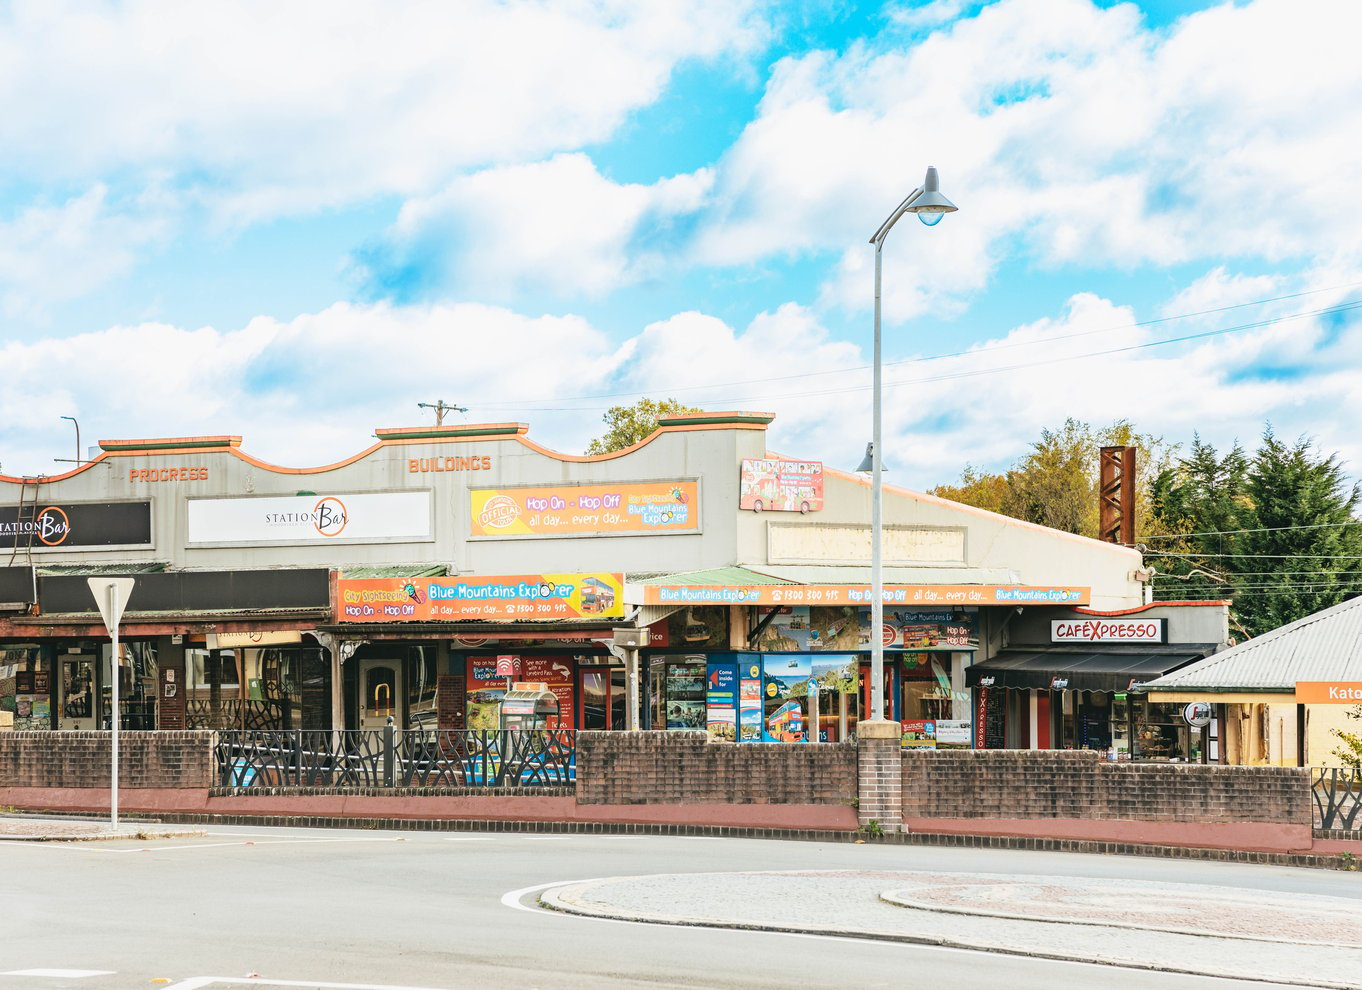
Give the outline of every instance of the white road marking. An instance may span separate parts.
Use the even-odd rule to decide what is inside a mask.
[[[0,972],[0,976],[17,976],[63,978],[68,978],[72,979],[106,975],[112,975],[114,971],[79,970],[73,969],[39,969],[32,969]]]
[[[493,841],[498,836],[484,835],[472,835],[464,836],[447,836],[443,837],[445,841],[450,841],[454,842],[463,841]]]

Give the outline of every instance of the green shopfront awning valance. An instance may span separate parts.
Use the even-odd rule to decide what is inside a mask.
[[[1126,691],[1133,683],[1151,680],[1202,658],[1213,646],[1190,645],[1182,647],[1166,647],[1157,651],[1118,651],[1019,649],[1005,650],[986,660],[965,669],[967,686],[1051,690]]]

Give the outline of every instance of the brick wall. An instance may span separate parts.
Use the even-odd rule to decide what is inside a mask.
[[[1093,751],[907,751],[902,754],[902,803],[904,819],[1070,819],[1200,823],[1247,822],[1309,826],[1311,822],[1311,793],[1308,769],[1285,767],[1109,762]]]
[[[579,805],[693,804],[852,805],[856,795],[857,762],[855,744],[805,746],[774,743],[735,744],[711,743],[703,731],[596,732],[577,733],[577,800]]]
[[[465,727],[466,689],[465,678],[460,675],[438,675],[437,680],[437,728],[442,731],[462,731]]]
[[[59,788],[109,788],[111,784],[111,735],[104,731],[0,733],[0,787]],[[120,789],[207,788],[213,784],[213,733],[205,731],[127,731],[119,733],[119,765]]]

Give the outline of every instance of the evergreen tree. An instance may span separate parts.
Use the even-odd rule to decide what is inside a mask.
[[[1181,599],[1231,598],[1235,553],[1241,530],[1248,526],[1252,511],[1247,491],[1248,458],[1237,441],[1222,459],[1214,448],[1195,434],[1188,455],[1155,477],[1149,493],[1155,525],[1141,533],[1141,540],[1148,543],[1152,562],[1160,573],[1155,580],[1161,599]]]
[[[1354,517],[1361,493],[1357,485],[1348,488],[1336,453],[1324,458],[1314,451],[1312,442],[1304,437],[1289,445],[1279,440],[1269,425],[1245,477],[1251,522],[1237,540],[1233,560],[1238,588],[1234,609],[1248,633],[1257,635],[1333,605],[1357,593],[1362,572],[1362,527]]]

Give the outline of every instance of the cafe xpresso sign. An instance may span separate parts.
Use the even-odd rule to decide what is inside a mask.
[[[29,506],[0,508],[0,546],[18,546],[35,550],[119,546],[146,546],[151,544],[150,501],[139,502],[38,504]]]
[[[188,542],[192,544],[240,544],[307,543],[336,541],[363,542],[367,541],[404,542],[432,540],[431,500],[429,491],[412,492],[311,494],[291,496],[189,499],[188,504]]]
[[[1146,619],[1085,617],[1073,619],[1051,620],[1051,642],[1056,643],[1162,643],[1166,641],[1166,620],[1161,618],[1150,618]]]

